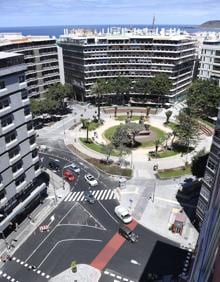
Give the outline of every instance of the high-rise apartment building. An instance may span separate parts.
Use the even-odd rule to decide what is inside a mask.
[[[202,79],[210,79],[217,80],[220,86],[220,38],[213,38],[212,40],[208,39],[209,40],[204,40],[202,47],[200,61],[199,73],[198,77]]]
[[[41,171],[39,163],[39,158],[35,141],[35,134],[32,122],[32,116],[29,105],[29,100],[27,90],[27,84],[25,80],[26,64],[25,66],[23,55],[11,52],[0,52],[0,234],[8,227],[11,222],[15,222],[16,218],[25,211],[38,200],[41,194],[45,193],[46,185],[40,180]]]
[[[197,214],[203,218],[203,222],[201,228],[196,250],[195,255],[193,266],[192,268],[190,281],[193,282],[218,282],[220,278],[220,188],[220,119],[220,110],[219,110],[217,123],[214,136],[210,154],[208,161],[204,179],[204,183],[201,190],[199,205],[199,209],[201,213],[197,210]],[[204,204],[204,210],[202,209]]]
[[[28,93],[29,97],[39,97],[44,95],[50,85],[60,82],[60,77],[58,59],[58,53],[56,43],[56,39],[48,36],[24,36],[19,33],[0,33],[0,51],[12,52],[16,52],[24,54],[24,59],[27,66],[27,70],[25,72]]]
[[[171,30],[167,31],[163,29],[159,32],[157,29],[153,32],[153,30],[143,29],[111,28],[106,31],[103,30],[99,32],[81,29],[69,31],[65,30],[64,35],[60,36],[58,43],[63,49],[63,55],[65,82],[79,87],[84,93],[84,98],[89,98],[91,95],[90,91],[93,84],[100,78],[109,79],[116,78],[120,76],[128,77],[134,82],[140,78],[154,77],[156,74],[163,73],[167,74],[172,83],[172,88],[167,98],[172,102],[177,100],[186,90],[192,81],[195,56],[195,41],[188,35],[175,30]]]
[[[196,212],[197,222],[201,225],[205,216],[206,212],[208,209],[210,201],[213,191],[215,188],[215,180],[218,175],[216,175],[217,170],[219,163],[220,155],[220,113],[219,111],[218,116],[216,123],[216,126],[210,151],[207,163],[206,168],[205,174],[202,181],[202,185],[198,202]]]

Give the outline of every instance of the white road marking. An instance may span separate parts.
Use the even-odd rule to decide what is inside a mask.
[[[105,198],[105,195],[108,190],[104,190],[104,192],[101,198],[99,199],[102,200]]]
[[[179,202],[171,200],[164,198],[159,197],[155,197],[156,200],[162,201],[166,202],[180,205]]]
[[[33,255],[40,247],[48,238],[53,232],[56,228],[56,225],[51,231],[41,242],[38,246],[38,247],[34,249],[34,251],[30,254],[26,260],[26,263]],[[60,220],[57,224],[58,225],[63,221],[66,216],[70,213],[75,206],[74,204],[70,209]]]
[[[81,197],[84,196],[84,192],[82,191],[77,199],[77,201],[80,201]]]
[[[101,203],[99,200],[98,202],[106,212],[112,219],[114,221],[118,224],[119,223],[111,214]]]
[[[94,198],[97,198],[98,193],[99,195],[99,191],[98,189],[94,195]]]
[[[72,192],[71,192],[65,197],[64,201],[67,201],[70,197],[72,194]],[[75,193],[75,192],[74,191],[74,193]]]
[[[80,191],[75,194],[75,195],[71,200],[71,201],[75,201],[78,196],[79,196],[81,192]]]
[[[102,242],[102,240],[93,239],[89,239],[81,238],[83,239],[78,238],[76,239],[69,239],[61,240],[54,245],[53,247],[48,253],[38,266],[38,268],[42,266],[42,265],[53,251],[59,244],[63,242],[76,241],[87,241],[98,242]]]
[[[102,189],[96,199],[99,200],[101,198],[103,191]]]

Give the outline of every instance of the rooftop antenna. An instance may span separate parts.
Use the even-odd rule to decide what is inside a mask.
[[[153,16],[152,27],[152,32],[154,32],[155,26],[155,15]]]

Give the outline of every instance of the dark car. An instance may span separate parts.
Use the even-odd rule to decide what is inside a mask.
[[[118,231],[120,235],[121,235],[125,238],[133,243],[137,242],[138,240],[138,235],[133,232],[129,227],[123,225],[119,227],[119,231]]]
[[[50,160],[48,164],[49,169],[57,171],[61,170],[60,169],[60,161],[56,159],[52,160]]]
[[[90,204],[94,204],[95,203],[95,199],[91,191],[85,191],[84,193],[84,197],[85,201],[89,202]]]

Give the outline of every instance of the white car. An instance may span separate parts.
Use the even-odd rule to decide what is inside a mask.
[[[93,187],[98,185],[98,181],[90,174],[86,174],[84,177],[85,179],[89,184],[89,185]]]
[[[68,166],[72,171],[73,171],[78,174],[80,173],[80,168],[74,163],[73,163]]]
[[[127,209],[119,205],[120,206],[116,206],[114,211],[116,215],[120,218],[123,223],[127,224],[131,222],[133,220],[131,215],[129,213]]]

